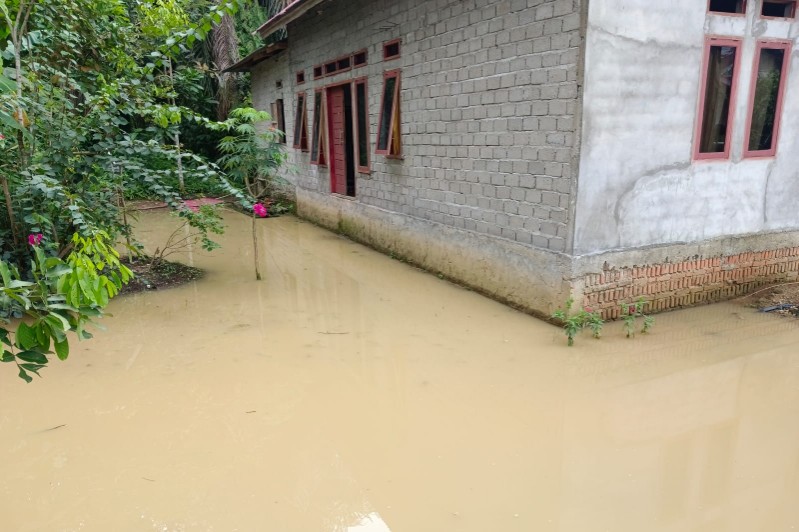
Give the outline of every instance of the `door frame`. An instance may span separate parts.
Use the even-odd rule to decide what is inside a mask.
[[[338,176],[336,172],[336,166],[334,158],[332,154],[334,140],[334,136],[332,120],[330,114],[332,110],[330,103],[330,98],[332,93],[331,89],[349,86],[350,88],[351,112],[355,110],[353,94],[355,89],[354,80],[346,80],[323,86],[326,109],[326,129],[325,133],[328,139],[327,146],[328,153],[327,154],[328,167],[330,171],[330,192],[340,196],[354,198],[357,193],[357,189],[354,185],[354,191],[352,196],[336,192],[336,187]],[[357,138],[357,130],[356,125],[353,121],[350,139],[352,146],[353,168],[351,169],[353,173],[353,178],[357,184],[356,176],[357,172],[356,164],[357,162],[356,144]],[[345,168],[343,174],[346,190],[347,168]],[[346,159],[346,138],[345,140],[345,161]],[[355,117],[350,117],[351,121]]]

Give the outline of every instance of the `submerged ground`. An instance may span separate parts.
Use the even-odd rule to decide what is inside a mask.
[[[227,531],[307,532],[672,531],[772,531],[799,528],[799,320],[762,315],[737,305],[725,304],[660,315],[651,336],[625,340],[619,323],[609,325],[601,342],[584,337],[571,349],[558,329],[291,217],[260,221],[266,281],[253,281],[249,219],[231,212],[222,250],[183,256],[183,260],[208,270],[205,278],[180,288],[131,295],[117,300],[96,339],[75,346],[68,362],[55,364],[29,386],[1,367],[0,529],[7,531]],[[139,236],[150,246],[159,246],[172,230],[165,212],[143,214]]]

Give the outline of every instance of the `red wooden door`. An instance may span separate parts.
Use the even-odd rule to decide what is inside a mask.
[[[330,145],[330,156],[331,186],[332,191],[343,195],[347,193],[346,183],[347,165],[346,140],[345,92],[343,86],[328,88],[328,117]]]

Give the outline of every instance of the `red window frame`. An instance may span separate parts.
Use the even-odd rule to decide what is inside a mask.
[[[401,144],[401,135],[397,140],[396,149],[394,149],[395,132],[394,122],[398,123],[397,127],[401,129],[400,99],[401,93],[401,82],[400,69],[385,72],[383,78],[383,89],[381,97],[380,110],[380,116],[376,136],[376,154],[390,157],[399,158],[401,155],[402,142]],[[385,149],[380,149],[380,133],[383,123],[384,118],[385,96],[385,88],[387,80],[392,78],[396,78],[396,83],[394,89],[394,94],[389,124],[388,137]]]
[[[295,132],[294,140],[292,148],[299,149],[303,152],[309,151],[308,145],[307,124],[307,94],[304,92],[297,92],[297,104],[295,108],[295,124],[294,122]],[[302,98],[302,108],[300,108],[300,98]]]
[[[326,166],[327,156],[327,118],[326,120],[327,107],[326,103],[327,97],[327,92],[323,87],[314,91],[314,115],[312,133],[311,164],[319,166]],[[316,108],[316,101],[317,97],[321,98],[319,109]],[[314,157],[314,149],[316,149],[316,154]]]
[[[757,42],[755,53],[755,60],[751,83],[745,136],[744,141],[744,158],[772,157],[776,154],[778,144],[784,98],[791,59],[792,45],[791,41],[762,40]],[[754,112],[755,96],[762,49],[781,49],[785,51],[776,105],[771,148],[767,150],[749,150],[752,120]]]
[[[797,0],[768,0],[769,2],[774,3],[783,4],[787,4],[791,6],[791,15],[782,17],[769,16],[763,15],[763,9],[765,6],[765,2],[761,2],[761,11],[759,15],[761,19],[770,20],[790,20],[796,18],[797,10]]]
[[[371,165],[369,139],[369,113],[368,90],[368,77],[362,77],[352,81],[353,114],[354,136],[354,142],[356,170],[361,173],[371,173]],[[364,85],[365,109],[365,129],[364,134],[366,141],[365,153],[367,163],[366,167],[361,165],[360,140],[360,127],[358,117],[358,107],[359,103],[357,90],[359,85]]]
[[[708,0],[707,5],[707,12],[712,14],[724,16],[741,17],[745,17],[746,13],[748,0],[742,0],[742,5],[743,9],[742,13],[732,13],[720,11],[712,11],[710,8],[712,0]]]
[[[697,112],[694,135],[693,160],[726,160],[730,158],[732,136],[734,125],[738,83],[742,51],[743,39],[739,38],[719,37],[706,37],[703,52],[699,99],[697,106]],[[704,153],[700,152],[702,129],[706,103],[707,83],[710,51],[713,46],[724,46],[736,48],[733,77],[731,81],[731,88],[728,117],[728,125],[725,138],[725,150],[721,152],[712,152]]]
[[[401,56],[401,39],[395,39],[383,43],[383,60],[386,61],[396,59]],[[396,54],[390,54],[389,47],[396,45],[397,49]]]
[[[300,85],[305,83],[305,72],[301,70],[296,73],[296,85]]]
[[[317,65],[313,67],[313,78],[315,79],[319,79],[323,77],[324,77],[324,66],[323,64],[321,65]]]

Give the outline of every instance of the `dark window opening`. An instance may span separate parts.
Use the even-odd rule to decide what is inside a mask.
[[[396,40],[384,44],[383,52],[384,60],[394,59],[400,56],[400,40]]]
[[[768,152],[773,155],[776,147],[776,136],[778,131],[780,106],[783,91],[784,77],[787,48],[761,48],[757,65],[755,87],[751,107],[750,123],[748,135],[748,152]]]
[[[351,57],[347,57],[342,59],[338,60],[337,64],[337,68],[340,72],[341,71],[348,69],[351,67]]]
[[[765,17],[788,18],[794,18],[796,14],[796,1],[772,1],[764,0],[761,14]]]
[[[354,66],[361,66],[367,64],[367,53],[364,49],[364,51],[358,52],[353,55],[353,62]]]
[[[305,98],[305,94],[302,93],[298,95],[295,119],[295,127],[293,143],[293,147],[304,151],[308,151],[307,122],[307,110]]]
[[[334,60],[333,62],[326,63],[324,67],[325,71],[325,75],[329,75],[334,74],[337,70],[337,64]]]
[[[352,93],[350,84],[343,86],[344,98],[345,139],[346,174],[345,195],[355,197],[354,139],[353,136],[354,123],[353,125],[352,100]]]
[[[325,150],[324,117],[325,108],[323,94],[322,90],[315,93],[313,129],[311,155],[311,163],[319,165],[325,165]]]
[[[319,66],[314,67],[313,72],[314,79],[322,78],[323,74],[323,68],[320,64]]]
[[[710,0],[709,7],[709,12],[721,13],[744,14],[745,12],[746,0]]]
[[[367,173],[370,171],[369,164],[369,143],[368,120],[368,97],[366,81],[361,81],[355,83],[355,103],[357,143],[356,148],[356,159],[358,171]]]
[[[400,93],[399,72],[394,70],[394,72],[386,73],[384,79],[384,88],[381,105],[380,119],[378,128],[377,145],[376,153],[391,156],[399,156],[401,152],[400,131],[400,120],[399,97]]]
[[[299,86],[299,84],[303,84],[305,81],[305,75],[304,71],[300,71],[296,73],[296,82]]]
[[[276,89],[278,89],[278,90],[282,89],[283,85],[282,81],[276,81]]]
[[[278,98],[272,106],[272,113],[273,125],[277,131],[278,135],[278,142],[282,144],[286,144],[285,123],[285,117],[283,100]]]
[[[698,154],[722,154],[725,158],[729,151],[729,144],[731,128],[730,119],[730,112],[734,89],[736,60],[738,49],[738,45],[710,45],[706,67],[706,79],[703,104],[702,105],[700,137],[698,150]]]

